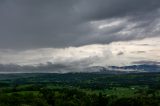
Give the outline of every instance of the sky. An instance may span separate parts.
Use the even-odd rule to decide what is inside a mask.
[[[46,64],[50,62],[54,64],[70,65],[78,67],[103,66],[123,66],[135,64],[160,64],[160,0],[0,0],[0,64],[8,64],[29,65]]]

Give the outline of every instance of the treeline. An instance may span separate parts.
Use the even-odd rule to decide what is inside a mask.
[[[123,98],[125,97],[120,98],[114,95],[110,96],[106,94],[105,95],[101,93],[97,94],[90,94],[86,92],[81,91],[77,89],[66,89],[68,88],[63,89],[59,89],[55,90],[46,88],[43,88],[36,92],[22,92],[2,93],[0,95],[0,106],[160,106],[160,96],[157,95],[151,90],[139,92],[134,96],[128,97]]]

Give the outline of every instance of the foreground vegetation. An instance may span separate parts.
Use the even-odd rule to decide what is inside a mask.
[[[151,73],[129,74],[111,74],[89,73],[70,73],[66,74],[0,74],[0,106],[160,106],[160,73]]]

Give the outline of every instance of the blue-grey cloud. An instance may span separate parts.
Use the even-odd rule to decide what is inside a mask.
[[[143,64],[156,65],[160,65],[160,62],[158,61],[137,61],[132,63],[137,64]]]

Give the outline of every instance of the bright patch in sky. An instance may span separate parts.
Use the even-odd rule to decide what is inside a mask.
[[[134,62],[143,61],[152,61],[159,62],[160,58],[160,38],[158,37],[154,37],[156,38],[151,38],[139,40],[127,41],[115,42],[108,44],[97,44],[87,45],[79,47],[58,48],[45,48],[29,50],[22,51],[18,51],[6,49],[1,49],[0,52],[0,63],[3,64],[8,64],[13,63],[11,64],[28,65],[36,65],[41,63],[44,64],[47,62],[51,62],[54,64],[74,65],[74,66],[78,67],[99,66],[114,66],[112,65],[119,66],[130,65],[134,63]]]

